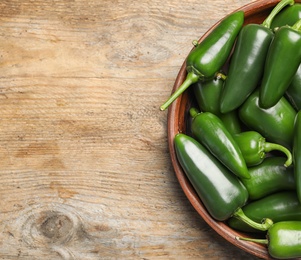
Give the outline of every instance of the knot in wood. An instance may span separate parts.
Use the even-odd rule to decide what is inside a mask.
[[[68,216],[57,213],[59,214],[54,214],[47,217],[43,223],[41,224],[40,229],[41,233],[46,237],[50,239],[52,243],[63,240],[69,235],[71,230],[74,228],[72,220],[68,217]]]

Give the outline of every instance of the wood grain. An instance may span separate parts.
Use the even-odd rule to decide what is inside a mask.
[[[60,0],[43,1],[19,0],[2,0],[0,4],[0,109],[0,183],[0,259],[222,259],[255,259],[227,242],[214,232],[196,213],[182,192],[173,172],[168,151],[167,138],[167,113],[159,111],[159,107],[171,92],[173,83],[183,61],[192,47],[192,40],[197,39],[219,19],[240,6],[252,2],[248,0],[187,1],[171,0],[164,1],[126,0]]]

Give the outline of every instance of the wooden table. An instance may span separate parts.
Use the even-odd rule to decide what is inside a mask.
[[[170,160],[167,142],[167,112],[159,112],[159,107],[170,94],[174,80],[184,59],[192,47],[191,41],[200,37],[219,19],[239,7],[253,1],[249,0],[184,1],[174,0],[161,1],[155,0],[60,0],[1,0],[0,5],[0,163],[1,184],[0,189],[0,259],[7,259],[211,259],[257,259],[230,244],[212,230],[196,213],[184,195],[176,179]]]

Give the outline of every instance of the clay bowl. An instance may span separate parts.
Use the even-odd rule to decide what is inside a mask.
[[[266,246],[250,242],[243,241],[235,239],[235,236],[245,236],[247,235],[234,230],[227,226],[226,223],[217,221],[211,217],[197,195],[181,168],[176,157],[173,141],[175,135],[180,132],[187,133],[187,126],[189,118],[188,111],[192,104],[193,97],[189,89],[173,102],[168,109],[168,139],[171,158],[175,173],[180,185],[191,204],[208,225],[212,227],[216,232],[232,244],[245,251],[260,258],[267,259],[271,259],[268,253]],[[245,11],[245,24],[252,23],[261,23],[269,13],[274,6],[280,1],[278,0],[260,0],[244,6],[238,9]],[[182,84],[186,77],[185,60],[176,79],[172,92],[173,92]],[[202,41],[215,27],[219,22],[212,26],[198,41]],[[295,2],[301,3],[301,0],[296,0]]]

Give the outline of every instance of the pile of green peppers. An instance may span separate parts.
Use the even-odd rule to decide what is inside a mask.
[[[188,56],[186,61],[187,77],[183,83],[159,109],[164,110],[184,91],[188,91],[193,100],[189,113],[190,118],[187,133],[178,133],[174,138],[174,145],[178,161],[203,204],[211,216],[218,221],[223,221],[232,228],[245,233],[247,237],[236,237],[239,239],[266,244],[268,252],[273,258],[282,259],[301,257],[301,5],[291,0],[281,0],[261,24],[244,24],[244,13],[238,10],[224,18],[207,37],[204,41],[195,43],[195,47]],[[256,239],[252,238],[256,233]]]

